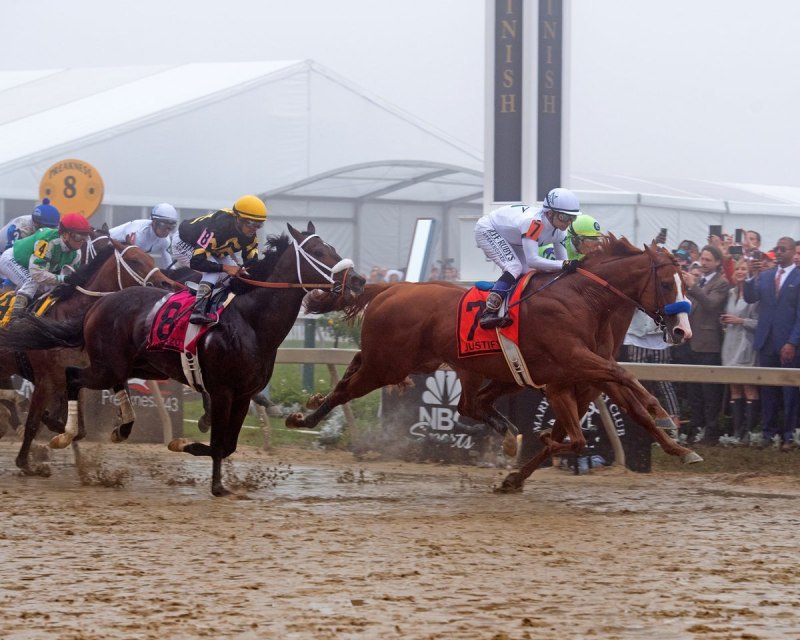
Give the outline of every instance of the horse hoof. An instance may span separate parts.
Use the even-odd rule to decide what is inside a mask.
[[[203,414],[198,421],[198,428],[202,434],[208,432],[211,426],[211,422],[209,417],[207,414]]]
[[[124,442],[125,438],[123,438],[119,432],[119,428],[115,428],[111,433],[110,438],[111,442],[114,443],[119,443]]]
[[[517,444],[517,440],[515,436],[509,431],[507,431],[504,437],[503,442],[503,453],[508,457],[512,458],[516,456],[518,451]]]
[[[302,413],[296,412],[288,415],[285,421],[285,426],[288,428],[300,428],[304,426],[304,417]]]
[[[49,447],[56,449],[61,449],[65,448],[71,444],[73,438],[65,433],[64,434],[60,434],[52,438],[49,442]]]
[[[522,492],[522,483],[519,479],[519,474],[515,472],[508,475],[499,486],[493,488],[493,493],[500,493],[509,494]]]
[[[226,488],[222,484],[217,486],[212,486],[212,494],[216,497],[223,497],[231,495],[232,492]]]
[[[192,442],[188,439],[182,438],[174,439],[168,444],[168,450],[175,452],[183,452],[186,446]]]
[[[691,451],[681,457],[682,463],[687,464],[692,464],[696,463],[703,462],[703,458],[700,455],[693,451]]]

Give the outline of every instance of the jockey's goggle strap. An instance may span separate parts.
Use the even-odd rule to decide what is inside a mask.
[[[349,270],[354,268],[354,262],[350,259],[343,259],[331,267],[329,267],[319,260],[310,255],[303,249],[303,245],[309,240],[313,238],[320,238],[316,233],[308,236],[299,244],[295,243],[295,249],[297,277],[300,284],[304,284],[301,273],[300,257],[302,256],[308,264],[328,282],[332,285],[332,291],[338,293],[341,289],[341,283],[335,282],[333,276],[339,272]],[[339,285],[339,289],[337,291],[337,285]]]

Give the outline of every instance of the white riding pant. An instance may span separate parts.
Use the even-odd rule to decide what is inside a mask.
[[[38,289],[38,285],[33,279],[28,269],[16,262],[13,257],[13,248],[9,248],[0,255],[0,276],[6,278],[15,284],[17,293],[24,295],[31,299],[35,297]]]
[[[180,240],[176,243],[173,255],[179,265],[189,266],[189,262],[194,251],[195,247]],[[219,272],[203,272],[201,282],[209,283],[212,287],[226,274],[223,271]],[[212,256],[208,256],[209,261],[225,265],[238,265],[235,259],[229,255],[220,257]]]
[[[521,244],[518,249],[506,241],[492,226],[488,216],[483,216],[476,224],[474,232],[477,246],[484,251],[485,255],[500,268],[517,278],[524,272],[524,265],[526,261]]]

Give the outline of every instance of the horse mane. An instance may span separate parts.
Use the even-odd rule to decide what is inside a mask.
[[[266,238],[266,246],[263,252],[261,259],[253,260],[244,265],[250,275],[248,279],[261,281],[265,281],[271,276],[275,269],[280,258],[291,245],[291,239],[287,234],[283,233],[279,235],[271,235]],[[254,287],[234,278],[230,282],[230,288],[235,294],[240,294],[252,289]]]
[[[76,291],[76,287],[85,287],[87,284],[102,267],[114,252],[116,248],[112,242],[100,250],[92,260],[65,278],[64,283],[57,286],[52,290],[50,294],[55,300],[62,301],[68,298]]]

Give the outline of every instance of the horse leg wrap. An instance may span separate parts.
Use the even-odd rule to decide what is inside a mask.
[[[68,400],[68,416],[64,434],[57,435],[50,440],[49,446],[52,448],[63,448],[69,445],[78,433],[79,426],[78,400]]]
[[[128,424],[135,421],[135,414],[127,391],[123,389],[114,395],[119,407],[122,424]]]

